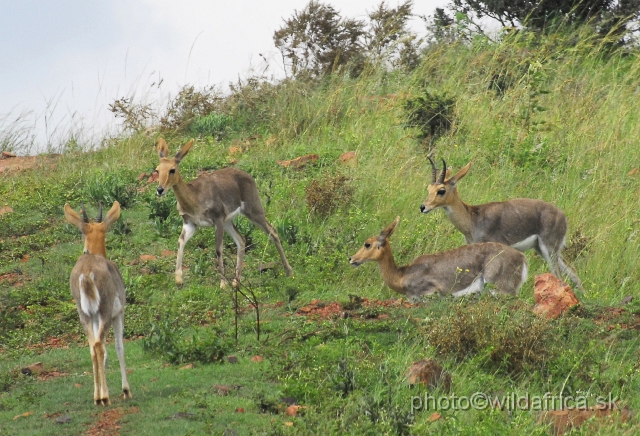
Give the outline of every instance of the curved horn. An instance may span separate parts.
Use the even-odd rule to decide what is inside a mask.
[[[438,183],[443,184],[444,182],[445,177],[447,168],[446,163],[444,159],[442,159],[443,165],[442,173],[441,174]],[[435,178],[434,179],[435,181]]]
[[[436,183],[437,170],[433,161],[429,156],[428,158],[431,164],[432,170],[432,183]]]
[[[99,202],[99,213],[97,218],[97,222],[99,223],[102,222],[103,214],[103,209],[102,204],[103,203]]]
[[[82,202],[81,205],[81,210],[83,218],[83,220],[85,223],[89,223],[89,219],[85,208],[84,202]]]

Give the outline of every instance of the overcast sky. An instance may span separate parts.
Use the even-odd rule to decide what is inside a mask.
[[[309,0],[231,1],[207,0],[121,0],[99,1],[75,0],[1,0],[0,5],[0,130],[5,129],[16,118],[22,115],[25,123],[36,128],[40,149],[50,139],[55,143],[73,126],[81,126],[87,138],[117,124],[107,106],[117,98],[134,96],[139,100],[158,101],[164,96],[175,93],[184,84],[225,86],[230,82],[264,69],[265,65],[259,54],[264,55],[269,63],[268,74],[283,76],[282,60],[273,43],[273,34],[294,11],[303,9]],[[363,18],[379,4],[380,0],[335,0],[323,2],[333,5],[343,17]],[[431,15],[436,7],[444,7],[449,0],[424,0],[414,2],[414,14]],[[424,34],[424,23],[416,19],[411,26],[420,34]],[[394,8],[400,2],[391,0],[387,3]]]

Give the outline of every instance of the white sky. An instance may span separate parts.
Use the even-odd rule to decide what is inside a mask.
[[[282,58],[273,43],[273,33],[282,26],[283,20],[307,5],[308,0],[235,1],[205,0],[113,0],[109,1],[65,0],[0,0],[0,131],[10,125],[12,120],[24,113],[22,125],[30,125],[37,134],[37,145],[40,150],[46,149],[48,141],[55,148],[72,126],[83,131],[86,140],[114,127],[117,122],[107,106],[117,98],[134,96],[148,102],[158,101],[169,94],[174,95],[181,86],[191,84],[197,87],[208,85],[226,86],[229,82],[252,75],[251,68],[261,72],[266,66],[258,54],[264,55],[269,61],[268,74],[283,77]],[[363,19],[381,0],[325,0],[346,17]],[[413,8],[414,14],[431,15],[436,7],[444,7],[449,0],[417,0]],[[423,21],[416,19],[413,23],[414,30],[422,36],[425,32]],[[399,5],[399,0],[388,0],[391,7]]]

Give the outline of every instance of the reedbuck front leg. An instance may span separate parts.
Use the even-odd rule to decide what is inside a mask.
[[[185,246],[188,241],[195,233],[197,227],[193,224],[185,221],[179,238],[178,245],[178,252],[176,262],[175,277],[175,281],[177,285],[182,285],[183,281],[182,276],[182,267],[183,255]]]

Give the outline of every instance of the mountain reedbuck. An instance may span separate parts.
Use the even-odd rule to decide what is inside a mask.
[[[172,187],[177,200],[178,210],[183,219],[183,227],[180,235],[175,274],[175,282],[182,285],[182,261],[185,244],[194,234],[197,227],[215,226],[215,246],[219,272],[221,276],[221,288],[226,286],[222,253],[224,232],[229,233],[237,246],[237,260],[235,277],[232,283],[234,287],[239,285],[245,251],[245,240],[233,223],[233,219],[239,214],[243,215],[266,233],[274,243],[280,255],[286,274],[290,276],[293,271],[286,258],[276,229],[267,221],[255,182],[249,174],[236,168],[224,168],[198,177],[189,183],[185,183],[180,176],[179,165],[193,144],[193,139],[183,146],[172,159],[168,158],[169,152],[167,144],[163,139],[158,139],[158,150],[160,162],[157,168],[158,174],[158,182],[157,195],[163,195]]]
[[[110,404],[109,395],[106,379],[105,368],[107,356],[106,343],[109,330],[113,323],[116,351],[119,359],[122,382],[122,393],[125,399],[132,397],[127,378],[124,356],[123,333],[125,298],[124,282],[116,265],[106,257],[105,235],[111,224],[120,217],[120,205],[116,200],[102,223],[102,204],[96,222],[90,222],[83,204],[82,217],[67,204],[63,207],[67,221],[80,229],[84,240],[84,252],[77,261],[71,273],[70,280],[71,292],[75,301],[81,322],[87,335],[93,364],[94,384],[94,404],[106,406]]]
[[[434,162],[429,158],[432,168],[432,182],[428,187],[428,196],[420,208],[422,214],[443,207],[448,218],[465,237],[467,243],[498,242],[512,247],[520,251],[525,251],[532,248],[544,258],[553,274],[560,278],[561,272],[567,275],[577,288],[582,289],[581,282],[575,270],[563,258],[561,253],[565,245],[567,229],[567,218],[564,212],[552,204],[536,199],[520,198],[502,202],[494,202],[473,206],[469,205],[462,201],[457,192],[457,182],[465,176],[471,166],[471,161],[452,177],[445,179],[448,175],[445,161],[440,176],[436,181],[437,172]]]
[[[457,297],[482,291],[485,283],[491,283],[495,285],[498,292],[506,294],[515,294],[527,278],[527,265],[525,256],[519,251],[499,243],[483,243],[471,244],[447,251],[418,257],[409,265],[397,267],[391,249],[389,239],[399,222],[400,216],[380,233],[366,240],[360,250],[349,259],[351,265],[357,266],[370,261],[378,262],[383,280],[391,289],[404,295],[411,301],[417,301],[420,297],[436,293],[453,295]]]

